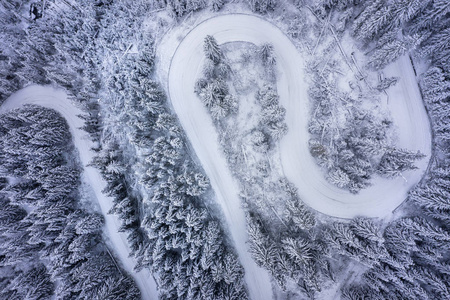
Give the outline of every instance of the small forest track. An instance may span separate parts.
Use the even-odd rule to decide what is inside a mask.
[[[158,294],[156,284],[152,276],[149,271],[145,269],[138,273],[133,270],[135,263],[134,259],[129,256],[130,250],[127,243],[127,237],[125,233],[119,233],[119,229],[121,222],[118,217],[107,213],[112,205],[113,199],[102,193],[102,189],[106,187],[106,183],[98,170],[93,167],[88,165],[92,160],[94,153],[91,149],[93,145],[86,132],[81,129],[85,122],[77,116],[84,113],[71,102],[64,90],[46,86],[33,85],[22,89],[10,96],[0,107],[0,114],[28,104],[37,105],[54,110],[61,114],[66,120],[69,126],[73,141],[78,153],[83,168],[82,179],[86,184],[92,188],[101,210],[105,218],[105,234],[108,239],[106,242],[112,248],[114,253],[121,263],[121,266],[132,276],[141,292],[142,299],[147,300],[154,300],[158,299]]]

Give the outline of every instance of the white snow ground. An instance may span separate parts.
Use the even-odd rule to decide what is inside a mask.
[[[21,107],[26,104],[33,104],[56,110],[65,118],[70,128],[74,144],[78,151],[80,159],[84,169],[82,178],[86,183],[92,187],[105,219],[105,223],[106,235],[109,239],[109,243],[117,257],[120,259],[121,265],[133,278],[141,291],[142,299],[147,300],[158,299],[158,294],[156,284],[152,276],[149,271],[145,269],[138,273],[132,270],[135,264],[134,258],[129,257],[130,250],[128,246],[126,234],[117,232],[121,223],[117,216],[107,214],[111,206],[113,199],[103,194],[102,191],[106,184],[98,170],[92,167],[86,165],[92,161],[94,153],[90,150],[93,145],[86,132],[81,129],[85,122],[77,116],[84,113],[72,103],[68,98],[66,93],[61,89],[56,89],[50,86],[42,86],[34,85],[25,88],[11,95],[0,107],[0,113],[4,113],[12,109]]]
[[[408,190],[420,180],[426,170],[431,153],[431,134],[429,122],[409,59],[405,56],[385,70],[385,76],[398,76],[402,79],[388,91],[390,98],[389,106],[398,135],[398,147],[414,150],[419,150],[427,156],[416,164],[419,169],[403,173],[404,177],[391,180],[375,177],[372,186],[356,195],[336,187],[327,182],[322,171],[317,165],[308,150],[309,135],[307,131],[308,111],[307,87],[303,81],[304,75],[304,60],[288,37],[276,26],[258,17],[244,14],[228,14],[205,20],[188,32],[176,50],[171,48],[177,40],[163,41],[158,58],[164,66],[174,53],[168,77],[169,91],[172,104],[218,196],[232,230],[237,248],[245,239],[243,217],[237,195],[238,191],[237,185],[232,179],[218,142],[218,136],[214,129],[210,116],[194,92],[194,83],[200,74],[204,56],[202,45],[204,37],[209,34],[214,36],[219,44],[235,41],[247,41],[258,45],[264,42],[273,43],[277,59],[278,75],[278,91],[281,103],[286,109],[286,120],[289,130],[287,135],[281,140],[280,147],[283,170],[288,179],[296,185],[301,199],[313,209],[331,216],[349,218],[356,216],[383,217],[388,215],[405,200]],[[180,35],[173,34],[171,39],[180,39]],[[240,249],[239,255],[245,249]],[[165,74],[159,76],[164,79]]]

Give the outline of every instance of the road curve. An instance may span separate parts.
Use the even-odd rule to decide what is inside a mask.
[[[108,214],[107,213],[111,207],[113,199],[103,194],[102,191],[106,184],[98,170],[92,167],[87,166],[92,160],[94,153],[90,150],[93,145],[86,132],[81,129],[85,122],[77,116],[84,113],[72,103],[68,98],[64,90],[54,88],[50,86],[43,86],[33,85],[20,90],[9,97],[0,107],[0,114],[27,104],[37,105],[55,110],[65,118],[69,126],[75,147],[78,151],[79,157],[83,167],[82,179],[89,186],[91,186],[105,219],[105,233],[109,240],[107,242],[121,262],[121,266],[132,276],[141,292],[142,299],[147,300],[154,300],[158,299],[156,284],[149,271],[145,269],[138,273],[132,270],[135,264],[134,259],[129,257],[130,250],[128,246],[126,234],[117,232],[121,224],[117,216]]]
[[[326,181],[323,171],[317,165],[308,150],[309,135],[307,128],[309,113],[309,102],[307,96],[307,87],[304,81],[304,59],[290,40],[281,30],[271,23],[255,16],[244,14],[230,14],[207,19],[192,29],[184,38],[176,50],[169,69],[168,88],[172,104],[207,174],[210,178],[224,210],[234,214],[239,206],[236,195],[238,189],[232,178],[218,143],[218,137],[208,113],[193,91],[195,80],[199,78],[204,57],[202,46],[205,35],[213,35],[219,44],[236,41],[245,41],[257,44],[268,42],[273,44],[277,60],[278,76],[277,86],[281,104],[286,108],[286,120],[289,130],[287,134],[280,142],[281,159],[283,170],[287,178],[297,186],[299,195],[304,202],[314,209],[327,215],[344,218],[350,218],[356,216],[381,217],[388,215],[405,200],[407,193],[421,178],[426,170],[431,153],[431,134],[429,121],[420,94],[413,70],[408,58],[403,57],[385,70],[386,76],[397,76],[401,77],[397,85],[389,89],[390,99],[389,105],[398,137],[397,146],[415,151],[419,150],[427,156],[417,163],[418,170],[404,172],[404,178],[386,179],[375,177],[372,186],[356,195],[334,186]],[[243,230],[242,224],[236,225],[231,217],[227,218],[235,231]],[[162,63],[167,61],[168,54],[160,54]]]

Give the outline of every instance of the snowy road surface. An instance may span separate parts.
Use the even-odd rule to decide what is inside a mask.
[[[113,199],[103,194],[102,191],[106,184],[98,170],[92,167],[86,166],[91,162],[94,153],[90,150],[93,145],[86,132],[81,129],[85,122],[77,116],[84,113],[70,102],[66,94],[63,90],[54,88],[49,86],[41,86],[33,85],[25,88],[11,95],[0,107],[0,113],[4,113],[12,109],[21,107],[26,104],[30,104],[39,105],[48,108],[53,109],[61,114],[66,120],[69,125],[75,147],[78,151],[81,162],[84,168],[82,178],[93,190],[105,219],[106,236],[110,239],[107,242],[121,262],[121,266],[133,277],[139,288],[142,295],[142,299],[154,300],[158,299],[156,284],[149,271],[145,269],[138,273],[132,270],[135,264],[134,259],[129,257],[130,250],[128,246],[126,234],[117,232],[121,224],[117,216],[107,214],[111,206]]]
[[[390,98],[389,106],[397,132],[398,138],[397,146],[415,151],[419,150],[427,156],[417,163],[418,169],[404,172],[404,177],[391,180],[375,177],[372,186],[356,195],[336,187],[326,181],[324,174],[315,162],[308,149],[309,134],[307,130],[309,103],[307,96],[307,87],[303,80],[304,76],[304,60],[287,36],[276,26],[258,17],[244,14],[229,14],[208,19],[199,24],[188,33],[176,50],[171,51],[170,47],[166,47],[167,53],[160,55],[159,60],[165,65],[175,51],[170,67],[168,79],[171,102],[205,170],[212,181],[212,185],[218,196],[233,230],[236,244],[243,242],[245,235],[238,231],[243,231],[243,218],[237,196],[238,187],[232,179],[218,142],[218,137],[208,113],[194,92],[194,82],[200,75],[204,57],[202,45],[205,35],[213,35],[219,44],[236,41],[247,41],[258,45],[268,41],[274,45],[279,73],[277,85],[281,103],[286,109],[286,122],[289,129],[288,133],[280,142],[281,157],[283,170],[288,179],[295,184],[302,200],[315,210],[332,216],[348,218],[360,215],[371,217],[388,215],[405,200],[408,190],[420,180],[426,170],[431,153],[431,134],[429,122],[409,58],[403,57],[385,70],[385,75],[402,77],[396,85],[388,90]]]

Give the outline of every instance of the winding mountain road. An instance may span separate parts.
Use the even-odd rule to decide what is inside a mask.
[[[273,44],[277,59],[278,77],[278,91],[281,103],[286,109],[286,120],[289,130],[287,135],[280,142],[281,158],[284,172],[288,179],[296,185],[301,199],[315,210],[335,217],[372,216],[385,216],[403,202],[409,189],[420,180],[426,168],[431,152],[431,138],[430,127],[410,62],[406,57],[386,69],[387,76],[402,76],[400,82],[389,90],[391,100],[389,105],[398,134],[398,147],[422,151],[428,158],[419,162],[417,170],[405,172],[404,177],[391,180],[376,178],[373,186],[355,195],[329,184],[309,153],[308,146],[309,135],[307,131],[308,111],[307,86],[303,83],[304,73],[304,62],[300,54],[285,34],[274,25],[258,17],[244,14],[231,14],[211,18],[199,24],[185,36],[174,52],[164,53],[165,60],[170,62],[168,77],[168,89],[171,102],[195,152],[210,180],[229,227],[230,233],[245,271],[245,278],[252,300],[273,299],[269,274],[255,264],[248,251],[245,215],[240,203],[238,183],[234,180],[218,142],[218,137],[209,114],[194,92],[195,81],[201,74],[204,57],[203,50],[203,40],[206,35],[213,35],[220,44],[235,41],[246,41],[257,45],[268,42]],[[139,273],[133,272],[134,260],[128,257],[129,250],[125,234],[117,232],[121,223],[116,216],[108,215],[112,200],[101,192],[106,183],[96,169],[87,166],[93,156],[92,143],[81,128],[84,122],[77,115],[83,113],[71,103],[64,91],[46,86],[30,86],[11,95],[0,108],[0,114],[29,103],[57,110],[67,121],[84,170],[83,178],[92,188],[106,220],[106,234],[110,240],[110,244],[125,270],[132,275],[141,291],[143,299],[157,299],[158,295],[156,285],[150,273],[144,270]]]
[[[244,41],[259,45],[266,42],[273,44],[277,60],[278,76],[277,86],[281,104],[286,108],[286,120],[289,130],[287,135],[280,142],[281,159],[284,172],[288,179],[296,185],[299,195],[304,202],[314,209],[327,215],[344,218],[348,218],[360,215],[372,217],[388,215],[405,200],[408,190],[421,179],[427,166],[431,151],[431,137],[429,121],[425,111],[411,65],[406,57],[386,69],[386,76],[400,76],[401,79],[397,85],[389,90],[391,100],[389,104],[394,122],[398,132],[398,142],[397,146],[413,150],[419,150],[428,157],[419,162],[417,170],[405,172],[404,177],[391,180],[375,178],[373,186],[355,195],[334,186],[327,182],[322,171],[317,165],[308,150],[309,134],[307,130],[309,103],[307,96],[307,87],[304,81],[304,59],[290,40],[281,30],[271,23],[255,16],[243,14],[229,14],[211,18],[199,23],[187,33],[180,33],[184,36],[179,44],[172,37],[162,42],[158,54],[159,63],[163,69],[170,63],[167,74],[160,70],[159,78],[168,79],[168,90],[171,102],[195,152],[211,182],[219,204],[222,208],[238,253],[246,273],[245,277],[252,299],[268,299],[272,298],[268,273],[257,266],[248,253],[245,216],[238,196],[239,188],[231,173],[218,141],[218,135],[208,112],[194,92],[195,80],[201,76],[204,59],[203,42],[206,35],[213,35],[219,44],[237,41]]]
[[[106,186],[106,183],[97,169],[87,166],[92,160],[94,154],[91,150],[93,145],[86,132],[81,129],[85,122],[77,116],[84,113],[72,103],[68,98],[64,90],[54,88],[50,86],[43,86],[33,85],[20,90],[9,97],[0,107],[0,114],[27,104],[37,105],[55,110],[65,118],[69,126],[74,145],[78,151],[80,160],[84,169],[82,175],[82,179],[87,185],[91,187],[94,193],[105,219],[105,234],[109,239],[107,243],[120,261],[122,267],[132,276],[141,292],[142,300],[154,300],[158,299],[158,294],[156,284],[152,276],[149,271],[145,269],[138,273],[133,270],[135,264],[134,259],[129,257],[130,250],[128,246],[126,234],[118,232],[121,222],[118,217],[107,213],[111,207],[113,199],[102,193],[102,189]]]
[[[290,40],[281,30],[271,23],[255,16],[243,14],[230,14],[207,19],[192,29],[184,38],[178,47],[171,62],[168,80],[170,98],[176,112],[203,166],[221,174],[229,174],[222,152],[218,144],[218,136],[212,124],[211,118],[194,92],[195,81],[200,76],[204,59],[202,44],[205,35],[213,35],[220,44],[236,41],[246,41],[257,45],[268,42],[273,44],[277,60],[278,76],[277,86],[281,104],[286,108],[286,122],[289,129],[288,133],[280,142],[282,164],[286,177],[297,186],[301,199],[315,210],[331,216],[347,218],[359,215],[372,217],[385,215],[390,213],[405,200],[408,190],[420,180],[427,166],[431,151],[431,132],[429,122],[409,58],[404,56],[385,70],[385,76],[400,76],[399,82],[388,90],[390,97],[389,107],[397,132],[397,146],[415,151],[419,150],[427,156],[417,163],[418,169],[404,172],[404,178],[389,179],[375,178],[373,186],[355,195],[327,182],[322,171],[315,162],[308,149],[309,134],[307,130],[309,115],[309,102],[307,96],[307,87],[304,81],[304,59]],[[219,180],[222,189],[227,189],[226,185]]]

